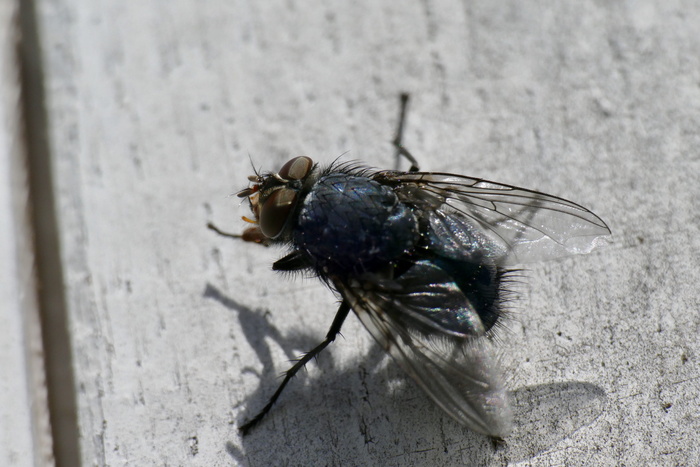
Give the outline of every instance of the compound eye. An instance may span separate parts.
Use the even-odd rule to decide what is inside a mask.
[[[301,180],[309,174],[313,166],[313,160],[305,156],[301,156],[292,159],[285,163],[278,173],[281,178],[287,180]]]
[[[271,239],[277,238],[281,233],[291,213],[291,210],[297,199],[297,191],[285,188],[280,188],[272,193],[264,203],[260,210],[259,223],[260,229],[264,236]]]

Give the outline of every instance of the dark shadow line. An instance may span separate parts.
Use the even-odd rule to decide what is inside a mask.
[[[36,261],[37,292],[45,365],[49,412],[54,458],[58,466],[81,466],[74,375],[62,265],[61,261],[58,222],[49,141],[49,127],[44,88],[45,78],[40,34],[37,22],[37,12],[34,0],[24,0],[19,3],[19,23],[22,37],[17,50],[21,73],[22,103],[26,160],[28,174],[30,214],[34,236],[33,245]]]

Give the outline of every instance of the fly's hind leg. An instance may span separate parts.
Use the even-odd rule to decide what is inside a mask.
[[[402,146],[403,131],[408,107],[409,95],[408,93],[401,93],[400,98],[400,113],[398,126],[394,140],[392,142],[396,149],[395,157],[396,163],[396,168],[398,169],[400,158],[402,156],[406,158],[411,164],[408,172],[415,172],[419,171],[418,162],[410,152]]]
[[[239,428],[244,436],[255,426],[259,423],[270,410],[281,394],[288,383],[294,375],[312,359],[318,355],[323,350],[332,342],[340,331],[342,325],[350,310],[350,306],[344,299],[340,305],[332,324],[325,339],[318,345],[310,351],[302,356],[286,373],[282,382],[265,407],[255,416]]]

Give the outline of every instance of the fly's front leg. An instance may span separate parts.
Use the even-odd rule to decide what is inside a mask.
[[[256,425],[263,419],[277,400],[292,377],[307,363],[316,356],[332,342],[340,331],[343,323],[350,311],[350,307],[347,301],[343,300],[339,307],[331,326],[324,341],[307,353],[302,356],[286,373],[282,382],[267,404],[257,415],[240,427],[242,434],[245,435]]]
[[[239,239],[243,239],[241,234],[235,234],[227,232],[221,230],[216,226],[212,223],[211,222],[207,223],[207,228],[208,228],[221,236],[229,238]]]
[[[408,172],[415,172],[419,171],[418,161],[411,155],[409,151],[402,146],[403,131],[407,112],[409,97],[409,93],[402,93],[400,96],[400,109],[399,122],[395,138],[392,142],[396,149],[395,157],[396,161],[396,167],[398,170],[399,160],[401,156],[405,157],[411,164]]]
[[[242,234],[235,234],[227,232],[221,230],[211,222],[207,223],[207,228],[224,237],[242,240],[248,242],[258,243],[264,246],[269,246],[270,240],[263,235],[260,229],[256,226],[245,229]]]

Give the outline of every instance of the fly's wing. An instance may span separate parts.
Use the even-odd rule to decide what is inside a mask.
[[[469,177],[445,173],[401,172],[380,172],[374,178],[393,187],[402,201],[415,206],[421,210],[435,213],[432,220],[459,218],[466,219],[488,238],[487,243],[501,265],[511,265],[556,258],[573,254],[585,254],[609,241],[610,231],[605,222],[588,209],[568,200],[539,192]]]
[[[508,404],[508,396],[500,374],[498,362],[493,353],[490,340],[485,337],[478,315],[470,308],[468,300],[456,286],[450,287],[448,279],[437,285],[425,296],[429,281],[442,279],[425,268],[429,277],[425,287],[412,288],[391,279],[362,278],[348,283],[335,281],[335,285],[368,330],[382,347],[397,363],[444,411],[461,424],[475,431],[496,437],[504,437],[511,431],[512,414]],[[434,309],[440,303],[463,303],[463,309],[454,312],[477,319],[471,325],[451,321]],[[449,329],[461,331],[449,333]]]

